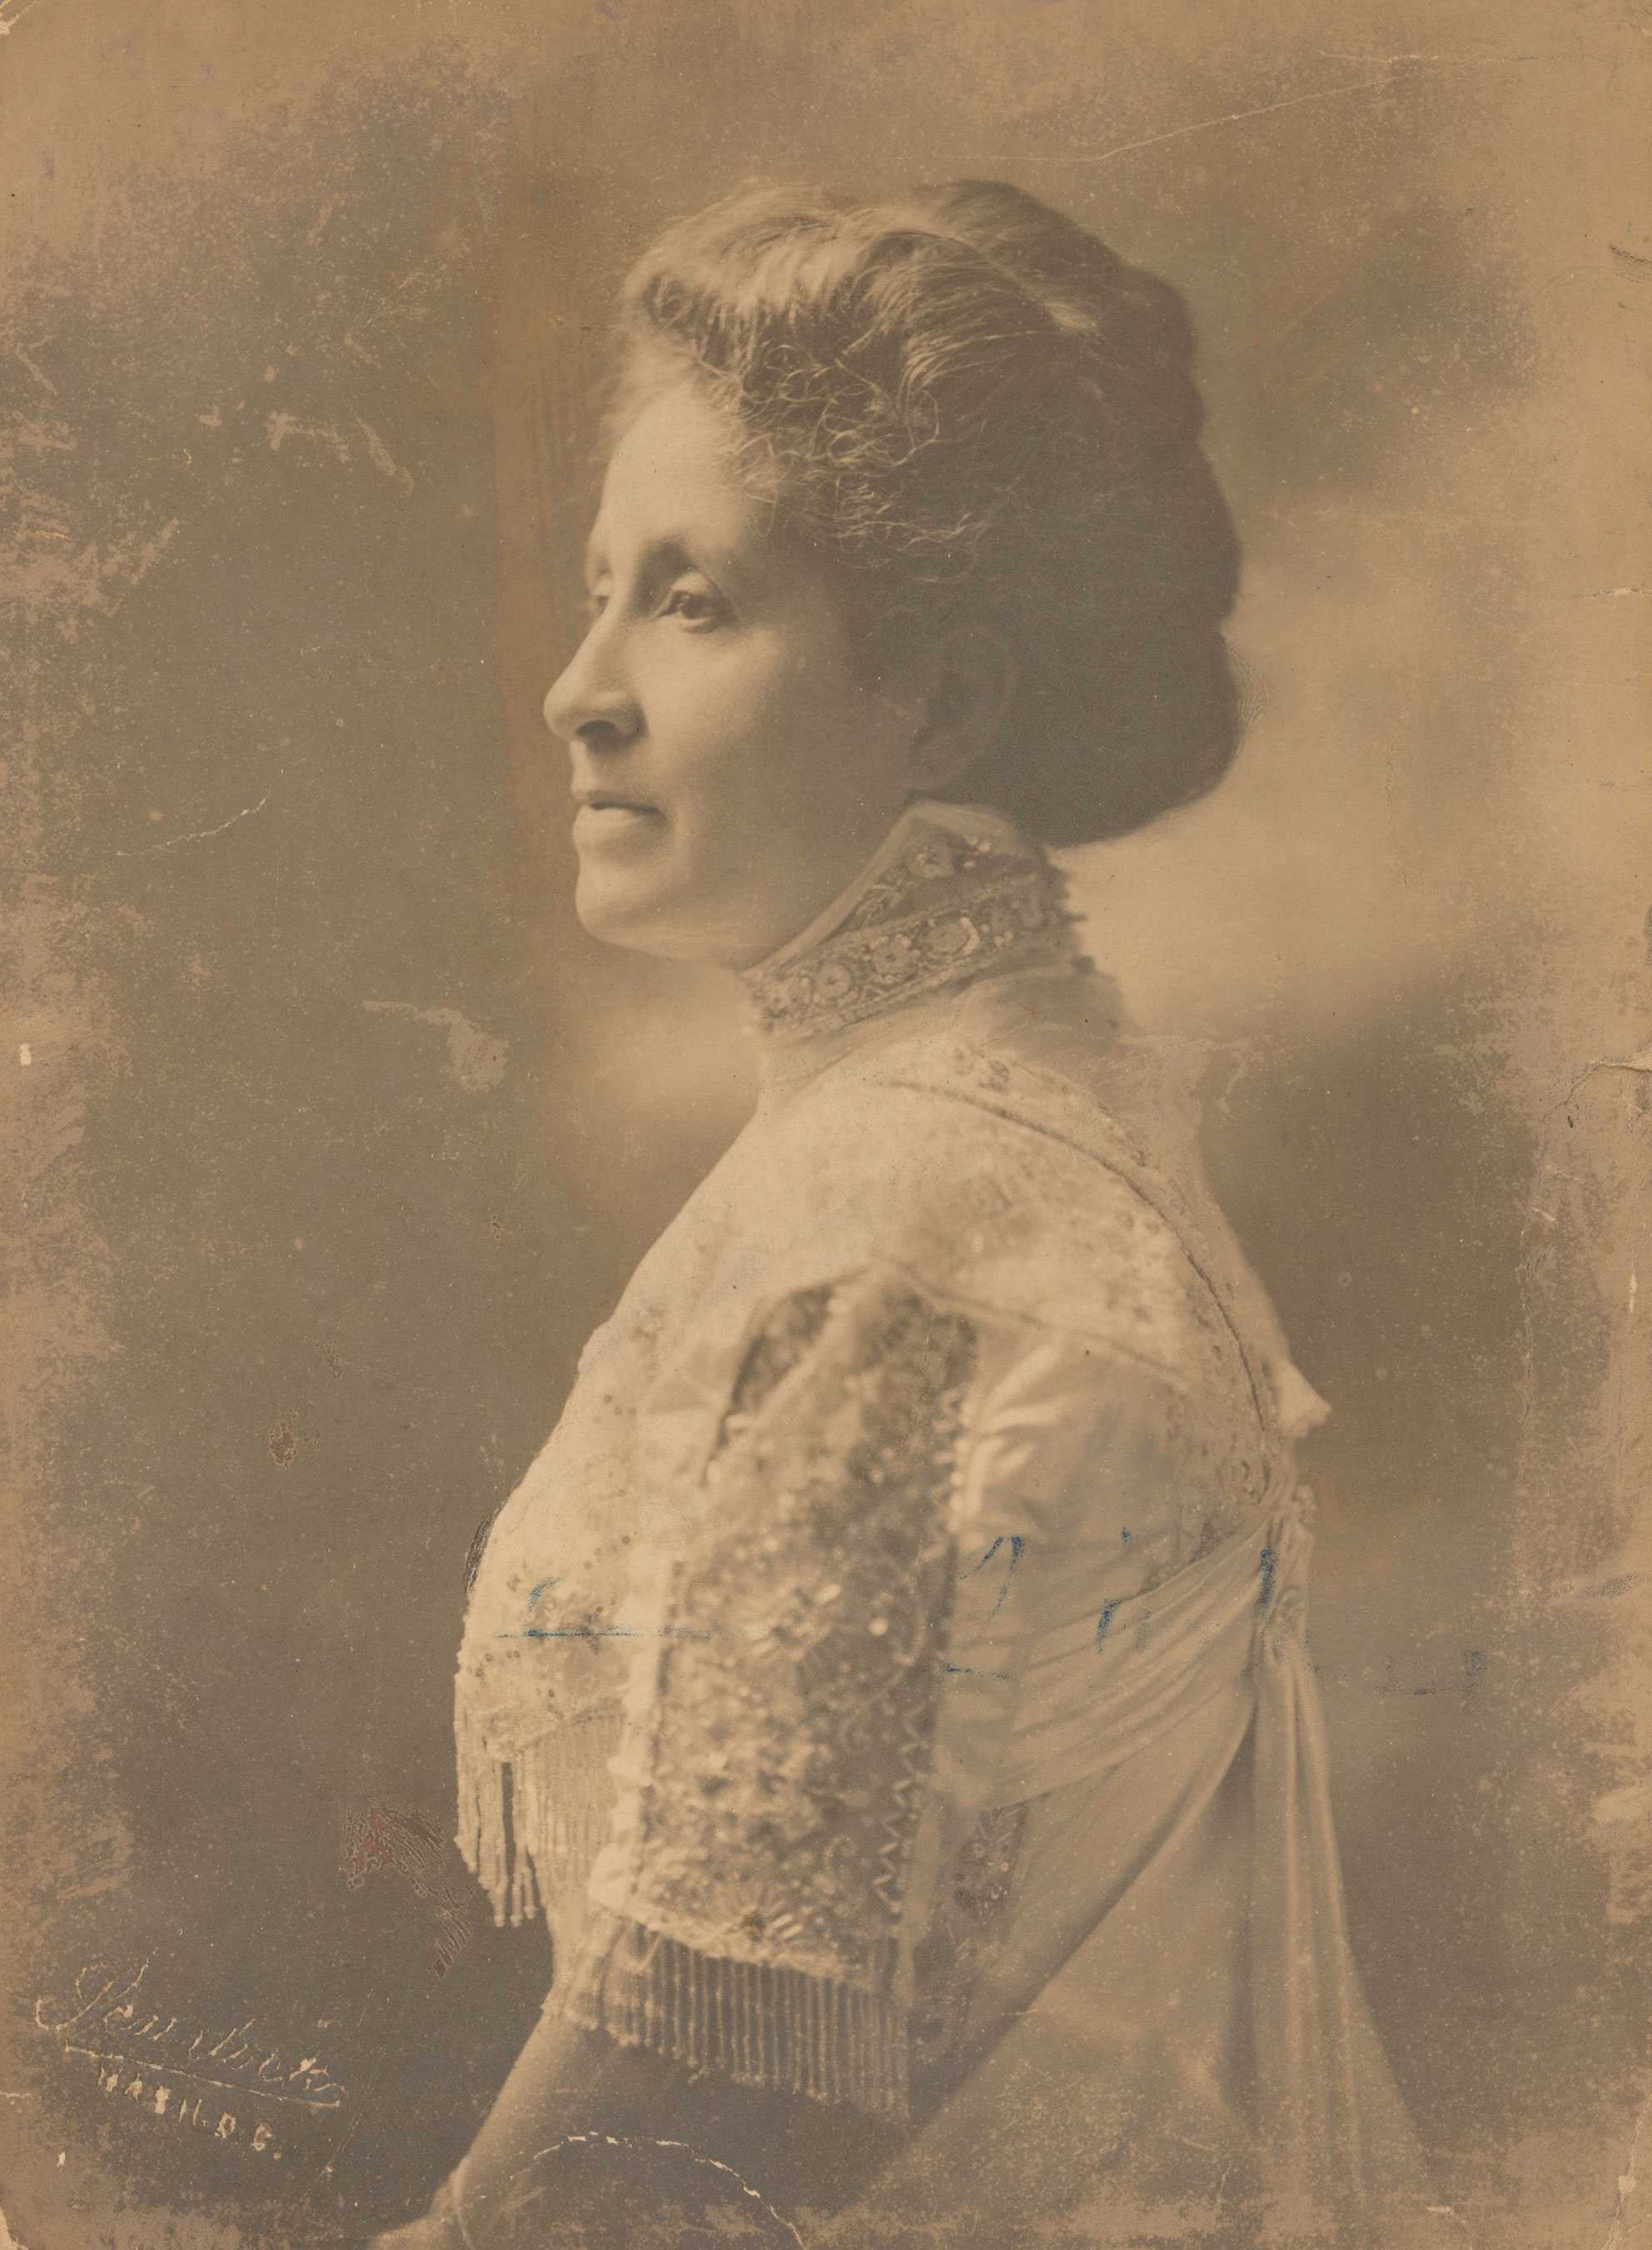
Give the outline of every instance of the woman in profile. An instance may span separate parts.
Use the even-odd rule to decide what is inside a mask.
[[[1201,452],[1189,326],[1177,294],[1013,187],[966,182],[872,206],[817,195],[744,194],[667,231],[626,286],[604,493],[588,555],[591,628],[544,707],[570,758],[580,918],[600,938],[736,973],[762,1061],[757,1114],[652,1253],[588,1350],[557,1431],[496,1521],[475,1578],[457,1684],[461,1846],[503,1921],[545,1915],[555,1969],[547,2009],[465,2162],[397,2247],[676,2241],[710,2194],[728,2239],[1013,2249],[1022,2243],[1425,2243],[1432,2235],[1410,2136],[1361,2002],[1344,1925],[1317,1704],[1300,1639],[1309,1538],[1291,1446],[1320,1410],[1200,1177],[1185,1104],[1078,947],[1047,849],[1118,837],[1209,790],[1230,763],[1239,725],[1221,627],[1237,588],[1234,529]]]

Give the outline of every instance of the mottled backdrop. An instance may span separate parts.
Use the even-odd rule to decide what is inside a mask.
[[[1234,631],[1258,711],[1240,767],[1216,799],[1141,838],[1074,859],[1092,945],[1147,1022],[1206,1046],[1210,1161],[1332,1420],[1310,1451],[1324,1530],[1314,1640],[1331,1714],[1356,1946],[1449,2201],[1485,2245],[1652,2242],[1633,2143],[1645,2054],[1649,1685],[1647,1262],[1652,1163],[1646,535],[1650,12],[1644,0],[0,0],[0,347],[6,1124],[15,1273],[1,1371],[12,1446],[3,1653],[9,1715],[0,2203],[20,2250],[305,2243],[411,2211],[460,2152],[543,1996],[543,1933],[487,1930],[451,1846],[449,1688],[468,1544],[551,1423],[585,1332],[743,1112],[750,1061],[718,984],[595,949],[571,921],[562,774],[537,707],[569,645],[598,328],[623,264],[656,224],[754,174],[812,174],[874,189],[917,176],[1001,175],[1059,203],[1184,288],[1200,326],[1213,450],[1248,542],[1248,591]],[[157,2114],[158,2057],[196,2074]]]

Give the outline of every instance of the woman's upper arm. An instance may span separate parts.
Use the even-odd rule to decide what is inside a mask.
[[[896,2115],[905,2104],[906,1970],[913,1914],[914,1847],[927,1805],[957,1571],[957,1496],[983,1358],[979,1323],[967,1310],[941,1303],[905,1273],[881,1267],[784,1297],[754,1321],[729,1378],[676,1533],[638,1572],[638,1632],[612,1836],[591,1877],[591,1922],[561,2000],[577,2021],[750,2082]]]
[[[633,1663],[612,1832],[592,1873],[586,1934],[558,1992],[573,2021],[748,2082],[897,2115],[905,2109],[913,1960],[948,1853],[985,1801],[1015,1714],[1017,1642],[1027,1631],[1026,1595],[1066,1535],[1072,1477],[1117,1394],[1086,1346],[945,1294],[905,1268],[885,1263],[778,1298],[751,1323],[702,1432],[700,1467],[670,1501],[682,1520],[639,1567]]]

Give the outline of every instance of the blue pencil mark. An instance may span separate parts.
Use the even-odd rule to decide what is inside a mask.
[[[972,1667],[949,1662],[944,1663],[944,1671],[949,1674],[963,1674],[985,1677],[997,1680],[1008,1680],[1011,1676],[1007,1672]]]
[[[705,1640],[713,1637],[708,1631],[684,1626],[666,1626],[646,1629],[619,1624],[600,1625],[585,1623],[563,1626],[529,1625],[516,1632],[498,1632],[494,1637],[544,1641],[558,1639],[574,1639],[595,1641],[602,1639],[650,1637]],[[529,1590],[526,1609],[530,1617],[546,1591],[563,1583],[560,1574],[543,1579]]]
[[[1095,1646],[1099,1650],[1106,1636],[1114,1614],[1120,1605],[1120,1600],[1116,1599],[1106,1604],[1099,1617],[1096,1631]]]
[[[1127,1546],[1132,1536],[1131,1530],[1128,1528],[1122,1528],[1120,1533],[1121,1543]]]
[[[985,1567],[1007,1542],[1010,1550],[1010,1556],[1002,1586],[990,1615],[996,1616],[1006,1600],[1021,1556],[1024,1542],[1020,1535],[1001,1535],[995,1538],[968,1574],[972,1575]]]

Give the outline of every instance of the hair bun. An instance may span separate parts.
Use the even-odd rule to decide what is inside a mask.
[[[937,232],[948,233],[996,266],[1037,303],[1057,329],[1095,354],[1095,369],[1118,404],[1128,402],[1162,448],[1196,443],[1203,423],[1202,404],[1192,376],[1196,348],[1191,321],[1180,294],[1159,278],[1127,264],[1090,231],[1007,183],[966,181],[919,191],[912,201]]]

